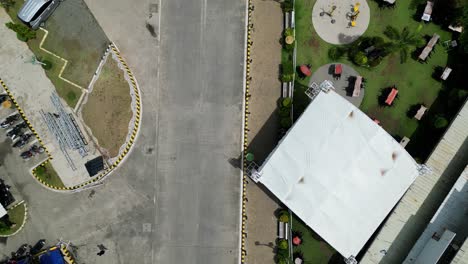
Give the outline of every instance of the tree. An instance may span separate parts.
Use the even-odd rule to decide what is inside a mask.
[[[400,55],[400,63],[405,63],[408,57],[410,47],[418,47],[424,45],[424,41],[418,34],[412,33],[409,31],[408,27],[404,27],[401,33],[393,26],[387,26],[384,32],[384,34],[393,42],[388,45],[387,51],[392,52],[398,52]]]
[[[338,47],[334,46],[329,49],[328,54],[329,58],[333,60],[337,60],[341,58],[345,55],[346,51],[346,49],[341,47]]]
[[[461,20],[461,25],[462,25],[464,30],[462,32],[460,36],[460,41],[462,49],[463,52],[468,53],[468,5],[466,5],[463,10],[463,14]]]
[[[7,27],[17,33],[17,38],[22,41],[27,42],[28,40],[36,38],[36,32],[32,30],[26,26],[22,24],[18,24],[10,22],[9,22],[5,24]]]

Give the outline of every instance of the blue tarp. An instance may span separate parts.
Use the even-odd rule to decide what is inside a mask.
[[[54,249],[56,250],[46,252],[39,256],[40,264],[65,264],[65,263],[61,254],[59,250],[58,249]]]
[[[20,260],[16,263],[19,264],[26,264],[30,263],[29,260],[29,258],[25,258],[25,259]]]

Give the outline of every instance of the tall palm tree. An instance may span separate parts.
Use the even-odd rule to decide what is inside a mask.
[[[391,44],[387,47],[389,52],[399,52],[400,56],[400,63],[406,62],[409,52],[409,47],[418,47],[424,45],[424,42],[420,35],[415,33],[411,33],[407,27],[404,27],[401,33],[393,26],[387,26],[384,33],[388,38],[392,40]]]

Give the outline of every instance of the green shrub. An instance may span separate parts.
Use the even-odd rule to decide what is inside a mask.
[[[346,51],[346,49],[341,47],[339,47],[333,46],[335,47],[331,47],[328,52],[328,55],[331,60],[337,60],[341,58],[345,55]]]
[[[379,65],[381,63],[382,59],[383,58],[379,57],[371,60],[369,60],[368,65],[371,67],[375,67]]]
[[[358,65],[363,66],[367,65],[368,59],[364,52],[360,51],[356,53],[356,54],[353,58],[353,62],[354,62]]]
[[[282,215],[289,215],[289,214],[288,210],[284,209],[280,209],[282,210],[279,210],[278,214],[277,212],[278,217]]]
[[[52,64],[51,62],[47,60],[44,60],[42,61],[43,65],[42,63],[42,68],[46,70],[50,70],[52,68]]]
[[[36,32],[32,30],[26,26],[22,24],[18,24],[10,22],[9,22],[5,24],[7,27],[17,33],[17,38],[22,41],[26,42],[31,39],[35,39],[36,37]]]
[[[6,232],[10,230],[11,229],[9,225],[4,222],[5,221],[0,220],[0,233]]]
[[[282,117],[290,117],[290,114],[291,112],[289,107],[281,107],[279,110],[279,116]]]
[[[434,120],[433,124],[435,128],[440,129],[446,127],[448,124],[448,120],[445,118],[441,116],[437,116]]]
[[[284,257],[280,257],[277,259],[277,263],[280,264],[288,264],[288,260]]]
[[[289,221],[289,216],[287,215],[282,215],[279,217],[279,221],[281,222],[288,223]]]
[[[291,82],[293,79],[293,74],[282,74],[281,77],[281,81],[284,82]]]
[[[292,123],[291,118],[287,117],[283,117],[285,118],[281,118],[280,122],[280,126],[283,128],[287,129],[291,127]]]
[[[282,99],[281,105],[284,107],[290,107],[292,104],[292,99],[289,97],[285,97],[287,98]]]
[[[289,51],[293,51],[294,49],[294,42],[290,44],[283,43],[285,44],[283,45],[285,50]]]
[[[280,249],[287,250],[289,248],[289,244],[287,240],[285,239],[279,239],[277,245],[279,250]]]
[[[286,28],[284,31],[284,37],[291,36],[295,35],[294,34],[294,29],[292,28]]]
[[[281,4],[283,11],[284,12],[291,12],[293,9],[293,4],[292,0],[286,0]]]

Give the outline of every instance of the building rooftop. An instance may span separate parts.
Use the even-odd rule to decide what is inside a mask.
[[[368,248],[360,262],[361,264],[374,263],[402,263],[443,201],[466,166],[468,158],[468,143],[467,139],[468,123],[468,100],[461,109],[425,163],[432,172],[418,177],[392,212],[381,228]]]
[[[406,258],[403,264],[420,263],[428,264],[433,263],[437,263],[438,259],[433,262],[428,261],[426,258],[424,262],[419,261],[419,259],[424,258],[438,251],[433,248],[428,249],[427,245],[434,244],[440,244],[445,233],[449,232],[453,233],[453,237],[447,246],[454,244],[457,250],[464,242],[468,234],[468,224],[465,222],[468,215],[468,166],[464,171],[464,172],[456,182],[452,189],[447,196],[414,246]],[[445,247],[442,252],[443,254],[445,251]]]
[[[418,175],[418,165],[399,143],[371,119],[352,104],[332,90],[327,93],[320,92],[296,122],[259,170],[259,181],[264,185],[310,227],[346,258],[356,256],[378,227]]]

